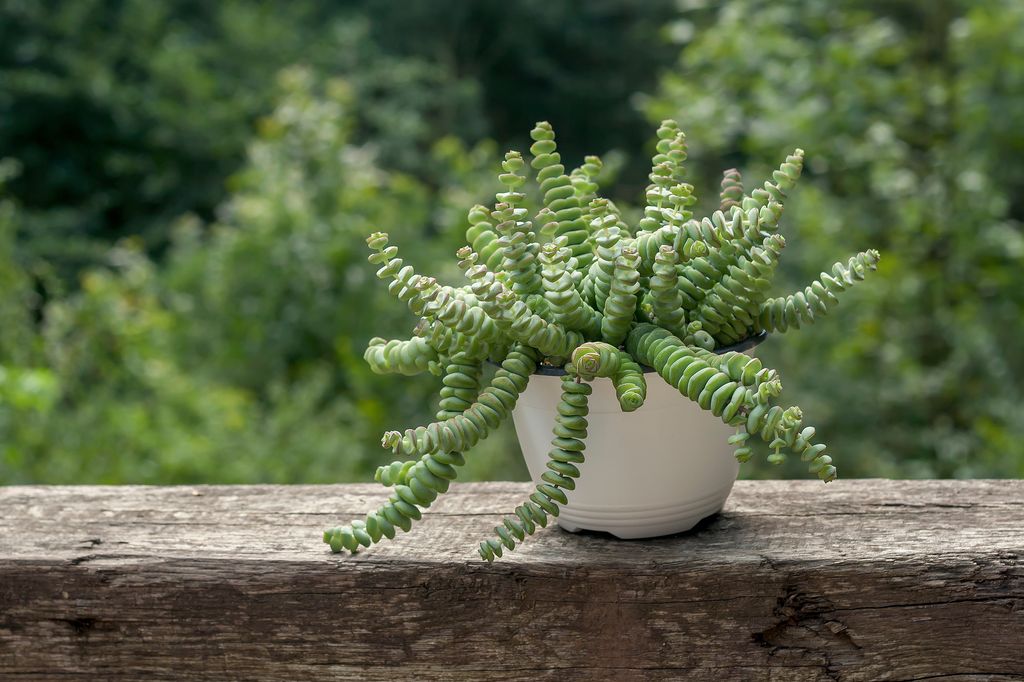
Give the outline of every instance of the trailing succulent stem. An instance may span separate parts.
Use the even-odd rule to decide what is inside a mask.
[[[783,387],[775,370],[727,347],[764,332],[781,332],[813,323],[838,303],[838,296],[876,268],[880,254],[870,249],[836,265],[801,290],[775,298],[769,295],[785,240],[778,232],[784,203],[803,170],[804,153],[796,149],[764,184],[746,195],[738,170],[725,171],[721,186],[719,210],[699,219],[693,216],[694,188],[686,182],[687,138],[673,120],[660,125],[641,219],[631,228],[613,203],[597,195],[601,160],[591,156],[567,176],[551,126],[543,121],[533,128],[530,164],[516,151],[505,156],[493,207],[475,206],[469,211],[465,246],[456,253],[467,283],[448,287],[406,265],[384,232],[367,238],[377,275],[420,321],[411,339],[372,339],[364,357],[374,372],[411,375],[429,372],[441,377],[438,411],[434,423],[384,434],[381,443],[399,459],[378,468],[375,479],[392,491],[385,504],[365,517],[323,533],[333,552],[355,551],[408,529],[456,477],[468,451],[508,418],[539,364],[565,368],[547,468],[534,492],[479,545],[480,557],[489,561],[513,549],[568,504],[583,467],[592,382],[609,380],[624,412],[641,409],[648,394],[644,366],[705,410],[737,430],[729,439],[740,462],[752,457],[751,437],[767,443],[770,462],[779,463],[789,454],[799,456],[824,482],[836,478],[836,468],[799,408],[777,405]],[[529,168],[536,172],[538,211],[530,218],[525,190]],[[487,360],[498,365],[489,381],[484,379]]]
[[[566,490],[575,490],[575,479],[580,476],[579,465],[584,462],[585,441],[587,433],[588,398],[592,391],[590,384],[577,382],[571,373],[562,378],[562,391],[555,418],[554,436],[548,458],[547,468],[535,490],[524,503],[515,508],[513,516],[506,517],[494,530],[497,537],[482,542],[478,551],[482,558],[489,561],[502,556],[503,549],[512,550],[528,535],[532,535],[538,525],[545,527],[549,516],[559,516],[559,504],[567,504]]]

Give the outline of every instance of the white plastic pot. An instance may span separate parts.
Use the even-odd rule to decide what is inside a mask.
[[[700,520],[721,510],[737,478],[739,466],[726,439],[736,431],[677,391],[653,371],[646,374],[648,389],[644,405],[632,413],[622,413],[610,379],[594,379],[589,405],[587,448],[575,490],[567,491],[568,505],[562,505],[557,524],[569,532],[584,530],[604,531],[623,539],[647,538],[682,532],[693,528]],[[561,393],[561,375],[534,373],[512,414],[524,458],[534,482],[539,483],[547,465],[557,404]],[[764,336],[733,349],[750,351]]]

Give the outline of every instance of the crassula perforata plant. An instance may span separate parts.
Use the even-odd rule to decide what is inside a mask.
[[[692,217],[693,187],[685,182],[686,138],[673,120],[661,124],[643,214],[635,226],[628,226],[613,203],[597,196],[600,161],[596,156],[566,175],[550,124],[541,122],[532,130],[531,163],[540,190],[539,209],[532,217],[525,205],[526,162],[517,151],[506,154],[499,179],[504,188],[492,210],[478,205],[469,210],[468,244],[456,253],[468,283],[448,287],[404,264],[385,233],[374,233],[367,240],[379,279],[421,319],[412,338],[403,340],[372,339],[364,357],[375,372],[411,375],[426,371],[441,375],[440,406],[434,424],[384,434],[381,444],[402,459],[377,469],[376,480],[394,489],[387,502],[364,519],[325,531],[324,540],[333,551],[356,550],[408,529],[457,476],[465,453],[508,417],[538,364],[565,367],[561,398],[554,421],[548,468],[535,490],[478,548],[483,559],[492,560],[556,517],[584,467],[590,382],[599,377],[610,378],[623,411],[640,409],[647,393],[644,366],[737,431],[729,440],[740,462],[751,458],[750,437],[766,441],[776,464],[789,452],[808,462],[810,471],[826,482],[836,478],[836,467],[798,408],[777,405],[783,387],[776,372],[743,353],[713,351],[767,332],[783,332],[815,321],[839,301],[837,296],[875,268],[880,255],[872,249],[837,264],[803,289],[778,298],[768,295],[785,240],[778,232],[783,202],[801,174],[804,152],[796,150],[763,186],[745,195],[738,170],[724,172],[720,209],[699,220]],[[483,381],[489,362],[498,366],[489,380]]]

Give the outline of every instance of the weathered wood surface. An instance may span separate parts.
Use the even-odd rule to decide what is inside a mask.
[[[378,486],[0,487],[0,679],[175,680],[211,679],[298,680],[825,680],[1024,679],[1024,481],[928,482],[840,481],[829,485],[807,482],[739,482],[723,513],[690,534],[648,541],[618,541],[595,534],[572,535],[549,527],[494,565],[477,560],[473,547],[529,490],[524,483],[454,485],[412,533],[354,556],[330,554],[320,538],[322,528],[374,508],[386,493]]]

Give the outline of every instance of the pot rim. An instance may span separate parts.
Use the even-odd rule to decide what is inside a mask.
[[[716,348],[713,352],[719,355],[731,352],[743,352],[759,345],[768,338],[768,331],[761,331],[761,332],[732,345]],[[566,371],[560,367],[540,365],[539,364],[533,375],[550,376],[562,376],[566,375]],[[656,373],[656,369],[642,365],[643,373]]]

